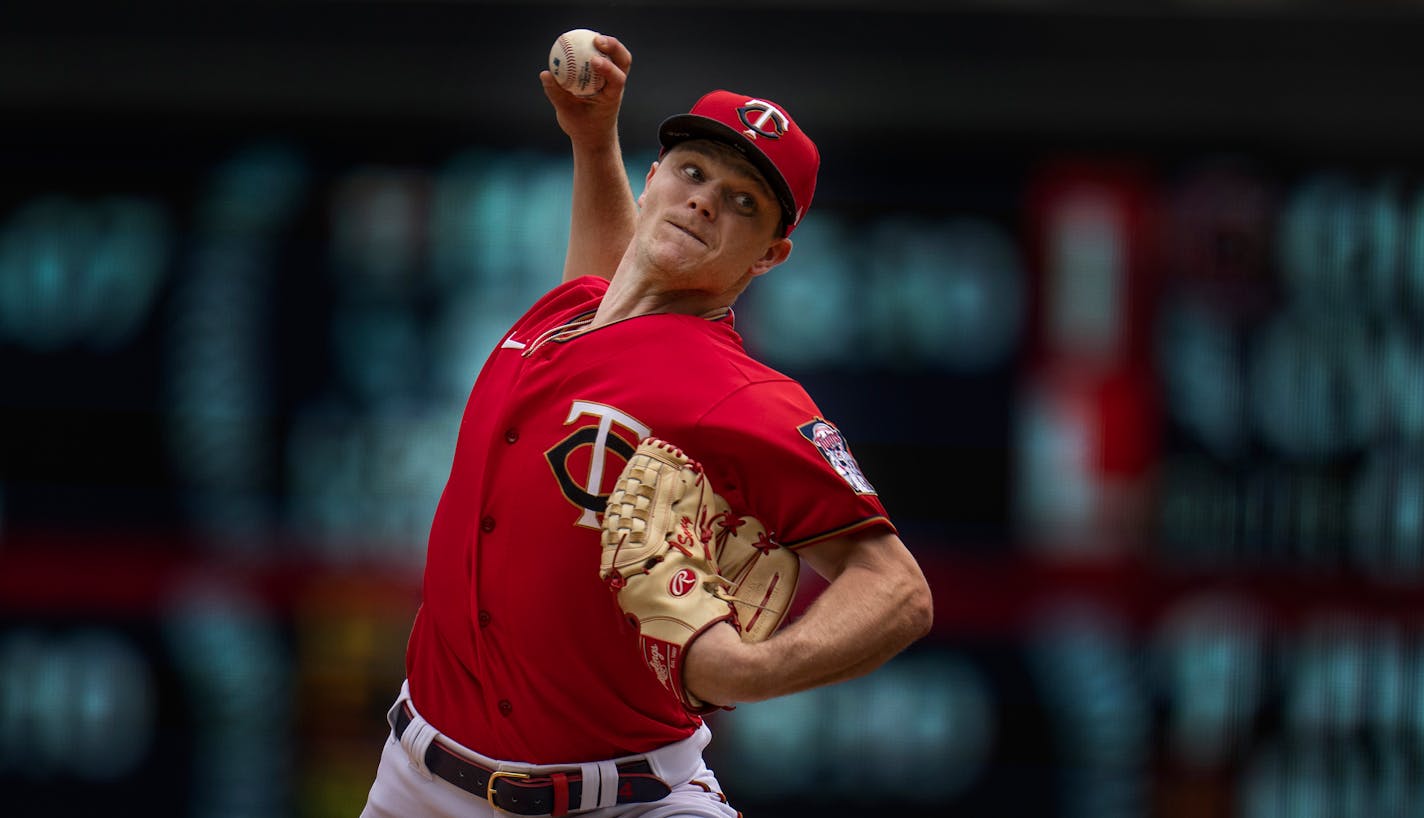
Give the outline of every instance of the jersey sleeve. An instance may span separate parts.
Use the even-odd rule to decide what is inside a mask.
[[[809,396],[792,379],[753,382],[734,391],[701,418],[697,435],[712,484],[736,510],[754,515],[784,547],[799,549],[827,539],[861,531],[878,529],[896,532],[874,488],[860,468],[842,434],[833,423],[824,418]]]

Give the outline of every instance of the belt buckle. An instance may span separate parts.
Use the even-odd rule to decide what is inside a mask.
[[[532,777],[528,774],[497,770],[491,772],[490,776],[487,781],[486,792],[486,799],[494,811],[499,812],[504,812],[497,803],[495,787],[499,778],[522,779],[526,779]]]

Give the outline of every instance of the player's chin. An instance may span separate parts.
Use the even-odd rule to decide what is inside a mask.
[[[705,245],[683,234],[678,237],[670,237],[669,240],[656,242],[650,250],[650,255],[655,265],[670,272],[677,272],[683,274],[694,271],[707,263],[708,249]]]

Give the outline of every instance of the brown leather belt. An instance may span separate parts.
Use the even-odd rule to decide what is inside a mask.
[[[434,774],[465,791],[486,799],[498,810],[529,816],[561,816],[582,803],[582,778],[578,771],[548,773],[535,776],[489,769],[460,756],[433,740],[425,753],[425,766]],[[618,764],[617,804],[655,802],[669,794],[670,788],[652,773],[650,765],[644,760]],[[398,741],[413,719],[403,705],[396,713],[394,733]]]

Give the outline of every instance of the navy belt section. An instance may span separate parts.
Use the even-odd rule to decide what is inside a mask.
[[[582,779],[577,770],[526,777],[520,777],[490,769],[465,759],[433,740],[425,755],[426,767],[434,774],[467,792],[489,800],[498,810],[526,816],[563,815],[570,809],[577,809],[582,801]],[[618,765],[617,804],[656,802],[670,793],[669,787],[653,774],[649,763],[641,760]],[[394,732],[398,741],[413,719],[404,706],[396,714]]]

